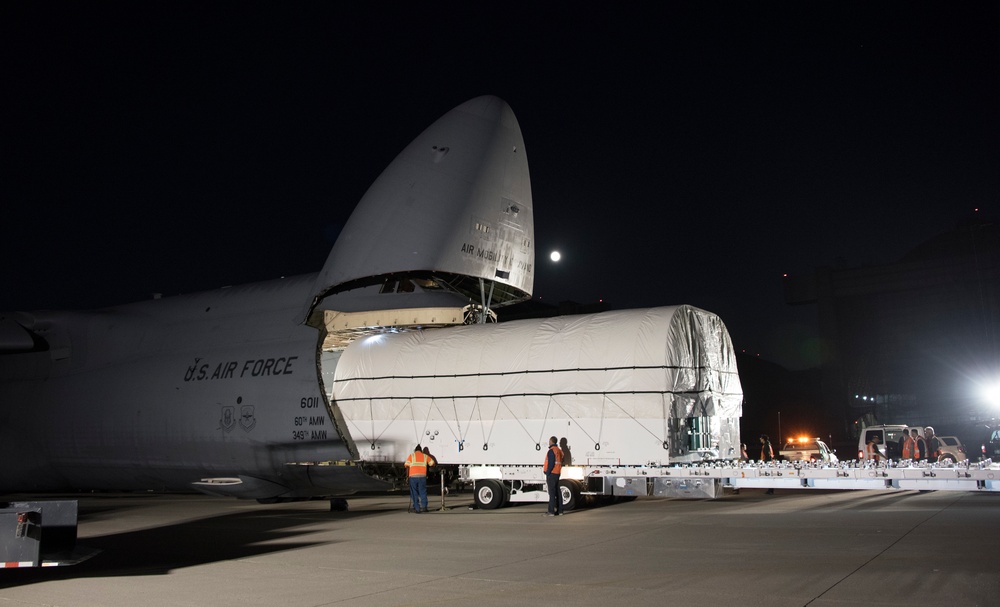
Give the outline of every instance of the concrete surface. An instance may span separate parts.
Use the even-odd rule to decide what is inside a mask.
[[[447,512],[407,513],[404,496],[352,498],[349,512],[329,512],[327,501],[269,505],[220,498],[168,495],[91,495],[80,498],[80,544],[100,549],[102,553],[75,567],[0,570],[0,607],[44,606],[243,606],[556,605],[571,607],[591,605],[781,606],[987,606],[1000,604],[1000,495],[963,493],[780,491],[774,496],[748,489],[710,502],[648,499],[572,512],[562,517],[545,517],[543,503],[489,511],[470,510],[471,495],[449,497]],[[431,509],[439,507],[441,498],[432,497]]]

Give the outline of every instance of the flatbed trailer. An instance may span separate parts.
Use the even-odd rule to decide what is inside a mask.
[[[566,510],[573,509],[586,502],[588,497],[607,498],[635,497],[639,496],[696,499],[709,499],[720,497],[726,489],[758,488],[765,489],[894,490],[927,490],[1000,492],[1000,465],[988,460],[980,463],[961,462],[953,464],[918,462],[892,462],[875,464],[864,461],[850,461],[834,465],[804,462],[718,462],[690,465],[660,466],[563,466],[560,484],[561,499]],[[459,466],[459,478],[473,484],[476,504],[483,509],[495,509],[512,502],[543,502],[548,500],[542,466]]]

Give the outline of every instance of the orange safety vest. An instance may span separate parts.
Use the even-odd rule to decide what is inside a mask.
[[[429,459],[423,452],[414,452],[409,455],[404,465],[408,468],[408,477],[423,476],[427,476],[427,465],[433,465],[433,463],[429,463]]]
[[[561,449],[555,445],[550,445],[549,450],[554,452],[554,464],[551,470],[548,469],[548,452],[546,455],[543,465],[543,471],[548,473],[559,474],[561,473],[563,455]]]
[[[866,446],[866,459],[877,461],[879,461],[880,453],[878,450],[877,444],[868,443]]]
[[[920,439],[915,439],[909,436],[903,450],[903,459],[912,459],[917,460],[928,457],[926,453],[921,453],[920,444]]]

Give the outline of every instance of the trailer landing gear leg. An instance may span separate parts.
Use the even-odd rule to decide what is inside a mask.
[[[347,500],[343,498],[330,498],[330,512],[345,512],[349,510],[349,506]]]

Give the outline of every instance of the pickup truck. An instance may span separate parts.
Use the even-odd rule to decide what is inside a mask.
[[[779,452],[779,459],[787,461],[795,461],[818,462],[836,463],[839,461],[833,450],[826,445],[823,441],[818,438],[804,437],[794,439],[790,439]]]

